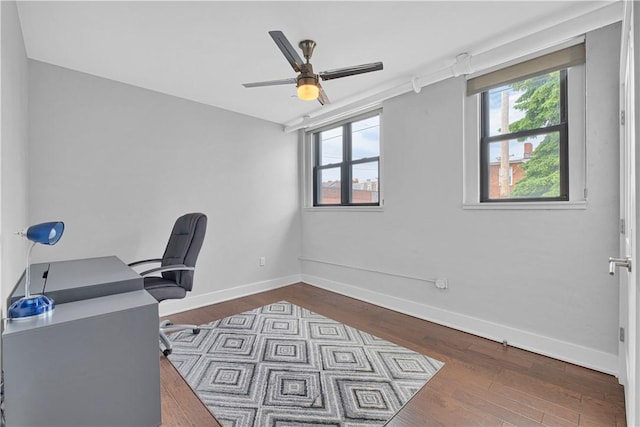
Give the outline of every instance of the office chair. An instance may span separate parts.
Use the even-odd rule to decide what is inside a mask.
[[[205,214],[199,213],[189,213],[178,218],[175,223],[162,258],[143,260],[127,264],[132,267],[150,263],[160,263],[160,267],[155,268],[139,273],[144,279],[144,288],[159,302],[169,299],[181,299],[185,297],[187,292],[192,290],[194,272],[196,261],[203,243],[207,224],[207,218]],[[168,356],[172,351],[172,346],[166,334],[172,332],[189,329],[196,335],[201,331],[196,325],[173,325],[169,320],[165,320],[160,323],[159,338],[164,346],[163,355]]]

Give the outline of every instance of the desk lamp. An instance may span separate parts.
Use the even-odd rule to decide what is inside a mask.
[[[28,250],[27,259],[25,289],[25,295],[9,307],[8,312],[9,319],[18,319],[29,318],[37,316],[43,316],[53,311],[55,304],[52,299],[44,295],[30,295],[31,276],[30,269],[31,252],[36,243],[47,245],[53,245],[57,243],[63,234],[64,228],[64,223],[60,221],[43,223],[31,226],[17,234],[26,238],[32,242]]]

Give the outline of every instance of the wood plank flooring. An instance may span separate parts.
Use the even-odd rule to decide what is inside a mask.
[[[626,426],[623,389],[615,377],[511,347],[504,348],[501,344],[382,308],[308,285],[301,283],[169,316],[174,323],[202,324],[278,301],[285,300],[346,324],[445,362],[444,366],[390,422],[388,426],[473,426],[477,425],[498,426]],[[169,362],[161,356],[161,386],[163,426],[215,426],[219,425]]]

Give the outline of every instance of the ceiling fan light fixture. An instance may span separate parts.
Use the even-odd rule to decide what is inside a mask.
[[[319,89],[317,77],[300,77],[297,82],[297,92],[298,98],[302,100],[309,101],[316,100],[319,95]]]

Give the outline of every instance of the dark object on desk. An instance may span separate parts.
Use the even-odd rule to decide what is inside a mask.
[[[192,290],[193,282],[193,275],[197,258],[203,243],[207,224],[207,218],[205,214],[199,213],[190,213],[182,216],[176,220],[162,259],[151,259],[134,262],[129,264],[130,267],[151,263],[160,263],[160,267],[139,273],[144,279],[144,288],[159,302],[168,299],[181,299],[185,297],[187,292]],[[201,332],[196,325],[173,325],[170,321],[166,320],[160,323],[159,337],[164,347],[163,354],[167,356],[171,354],[172,348],[166,333],[189,329],[195,334]],[[149,276],[160,272],[162,276]]]

